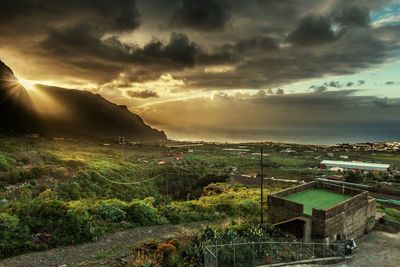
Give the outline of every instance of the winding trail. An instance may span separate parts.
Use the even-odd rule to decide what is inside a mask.
[[[13,257],[0,260],[0,267],[47,267],[94,266],[121,266],[121,259],[126,256],[132,253],[131,246],[151,239],[162,240],[187,235],[198,231],[207,225],[212,224],[209,222],[197,222],[195,223],[176,225],[165,225],[142,227],[135,228],[106,235],[100,238],[98,241],[71,246],[54,248],[49,250],[29,253],[20,255]]]

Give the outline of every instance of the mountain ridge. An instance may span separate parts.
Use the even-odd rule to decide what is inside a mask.
[[[79,137],[103,139],[115,138],[123,136],[133,141],[147,141],[151,142],[168,139],[164,132],[157,130],[146,124],[140,116],[128,110],[126,106],[115,104],[107,100],[100,95],[85,91],[42,85],[35,85],[35,89],[31,90],[24,87],[19,83],[12,70],[0,60],[0,114],[0,128],[2,132],[19,135],[36,133],[44,136],[55,137]]]

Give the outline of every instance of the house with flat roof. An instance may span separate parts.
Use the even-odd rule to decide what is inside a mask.
[[[268,206],[270,222],[284,231],[291,233],[307,242],[313,239],[318,239],[333,240],[345,238],[356,238],[362,236],[365,232],[370,230],[374,226],[375,218],[376,200],[369,196],[368,192],[366,191],[316,181],[287,189],[273,194],[268,197]]]

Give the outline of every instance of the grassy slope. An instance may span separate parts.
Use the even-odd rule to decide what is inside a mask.
[[[193,148],[194,152],[189,152],[187,148],[169,148],[161,146],[137,145],[133,146],[113,144],[107,147],[102,144],[83,141],[60,141],[18,138],[0,138],[0,214],[5,213],[0,219],[7,226],[2,233],[8,235],[2,239],[13,240],[14,235],[24,237],[44,234],[43,240],[30,240],[31,243],[19,247],[21,251],[62,244],[78,242],[97,237],[105,232],[140,225],[167,223],[178,223],[235,216],[253,216],[259,214],[259,190],[253,187],[226,183],[220,183],[210,187],[206,195],[200,196],[203,187],[225,176],[230,177],[240,174],[256,174],[259,170],[258,145],[248,146],[249,152],[227,151],[223,148],[234,148],[238,145],[206,145]],[[309,180],[318,175],[327,173],[316,168],[320,160],[324,159],[329,150],[322,148],[312,152],[308,146],[292,146],[299,152],[293,154],[281,153],[282,147],[272,145],[265,148],[266,174],[275,178]],[[48,215],[65,216],[79,228],[71,240],[58,239],[54,241],[55,236],[45,237],[48,233],[63,225],[59,220],[47,221]],[[350,153],[335,153],[337,158],[340,154],[348,154],[351,160],[364,160],[400,163],[400,154],[394,153],[348,152]],[[141,207],[149,217],[137,218],[137,206]],[[82,236],[83,229],[92,229],[91,236]],[[60,215],[57,209],[66,211]],[[53,238],[53,243],[49,242],[46,238]],[[146,180],[155,176],[159,177],[152,180]],[[44,225],[36,225],[39,221]],[[176,160],[177,156],[184,159]]]

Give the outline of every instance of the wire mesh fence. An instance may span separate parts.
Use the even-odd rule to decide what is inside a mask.
[[[314,259],[335,258],[345,258],[345,243],[330,243],[332,244],[318,243],[288,242],[252,242],[250,243],[237,243],[217,245],[210,245],[204,246],[204,261],[205,267],[226,267],[230,266],[237,267],[259,266],[310,260]]]

